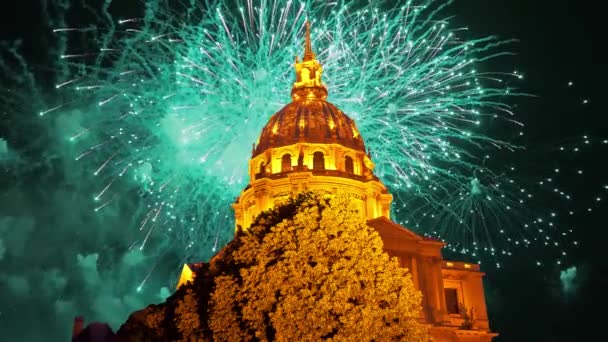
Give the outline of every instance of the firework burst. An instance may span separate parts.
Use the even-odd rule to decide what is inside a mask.
[[[431,0],[408,1],[398,7],[382,1],[349,5],[338,2],[325,3],[272,0],[195,3],[177,10],[162,2],[147,3],[142,17],[116,19],[104,7],[94,27],[57,27],[54,31],[64,45],[60,78],[55,86],[64,100],[39,113],[44,117],[74,107],[85,113],[68,138],[82,151],[74,156],[80,166],[98,180],[99,191],[92,196],[100,212],[133,193],[142,198],[138,229],[142,231],[138,245],[142,250],[154,235],[166,236],[185,256],[213,251],[231,236],[232,218],[230,205],[247,182],[246,172],[252,146],[270,116],[288,102],[293,78],[293,59],[301,50],[305,19],[312,20],[313,45],[325,70],[329,99],[356,121],[377,165],[375,171],[396,197],[394,213],[398,221],[420,232],[445,239],[452,250],[476,257],[510,255],[512,246],[536,244],[538,233],[526,230],[531,193],[509,172],[491,167],[490,156],[519,150],[518,145],[491,133],[498,127],[517,134],[523,125],[515,119],[505,99],[519,95],[510,85],[524,78],[518,72],[494,73],[485,71],[487,61],[508,54],[503,48],[508,42],[489,37],[470,40],[465,28],[453,28],[443,14],[447,3]]]

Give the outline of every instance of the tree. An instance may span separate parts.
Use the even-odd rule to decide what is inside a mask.
[[[383,341],[387,340],[424,341],[428,340],[426,327],[418,322],[421,308],[421,293],[415,289],[409,272],[383,252],[382,240],[375,230],[367,226],[346,195],[328,198],[316,193],[302,194],[282,205],[260,215],[247,232],[238,232],[235,240],[211,261],[211,269],[215,270],[215,287],[209,302],[209,325],[215,341],[245,341],[250,340],[305,341],[329,339],[336,341]]]

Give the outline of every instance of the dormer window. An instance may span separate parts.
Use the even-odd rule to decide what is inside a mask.
[[[286,154],[282,156],[281,167],[281,172],[284,172],[291,171],[292,167],[291,156],[290,154]]]
[[[325,165],[324,156],[322,152],[315,152],[313,155],[313,169],[318,170],[323,170],[325,169]]]
[[[350,156],[346,156],[345,159],[345,171],[349,173],[354,173],[354,165],[353,160]]]

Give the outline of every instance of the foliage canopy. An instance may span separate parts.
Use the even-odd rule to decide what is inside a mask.
[[[317,193],[303,193],[260,215],[247,231],[238,230],[234,240],[212,259],[202,274],[197,275],[194,283],[183,287],[165,304],[171,307],[164,323],[171,325],[160,329],[165,332],[172,332],[183,341],[213,340],[218,341],[309,341],[316,340],[351,341],[427,341],[427,328],[418,322],[421,312],[421,293],[415,289],[409,272],[383,252],[382,240],[375,230],[367,226],[346,195],[327,197]],[[154,326],[146,326],[156,329],[159,324],[156,318]]]

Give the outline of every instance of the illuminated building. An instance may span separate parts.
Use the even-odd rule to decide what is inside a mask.
[[[312,190],[333,195],[339,191],[348,194],[357,205],[362,218],[379,233],[384,243],[384,251],[398,259],[401,265],[411,271],[415,285],[423,294],[423,309],[420,319],[431,327],[432,341],[489,341],[498,334],[490,332],[482,282],[483,275],[476,264],[443,260],[441,252],[444,244],[439,241],[422,237],[390,220],[390,209],[392,198],[386,187],[373,173],[374,165],[354,121],[332,104],[326,101],[328,92],[322,81],[322,68],[311,48],[310,27],[307,23],[304,57],[301,62],[296,58],[295,66],[296,80],[291,91],[292,101],[271,117],[253,148],[249,169],[250,182],[233,205],[235,212],[236,225],[246,230],[257,215],[296,193]],[[198,264],[185,265],[177,287],[196,276]]]

